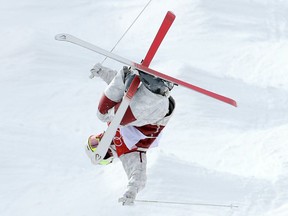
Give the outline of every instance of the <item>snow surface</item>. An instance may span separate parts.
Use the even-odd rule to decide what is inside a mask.
[[[102,80],[89,80],[89,70],[94,64],[103,60],[102,56],[71,44],[55,41],[54,36],[59,33],[69,33],[110,50],[148,1],[118,0],[58,0],[42,1],[36,0],[8,1],[0,0],[0,84],[1,88],[0,125],[0,215],[5,216],[116,215],[141,215],[244,216],[283,216],[288,214],[288,78],[287,74],[288,38],[288,0],[154,0],[113,52],[138,62],[143,58],[167,11],[172,10],[177,17],[150,67],[154,68],[194,84],[237,100],[239,108],[233,107],[180,87],[175,88],[173,94],[177,102],[177,111],[163,134],[161,145],[148,153],[148,180],[146,188],[139,194],[138,199],[234,205],[239,208],[214,207],[193,205],[177,205],[153,203],[138,203],[132,207],[123,207],[116,201],[124,192],[127,180],[119,161],[106,167],[92,166],[84,153],[83,146],[88,136],[105,130],[106,126],[96,118],[97,105],[105,84]],[[119,70],[122,65],[111,60],[106,60],[105,65]]]

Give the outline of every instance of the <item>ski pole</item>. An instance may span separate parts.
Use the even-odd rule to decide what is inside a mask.
[[[234,208],[238,208],[239,206],[231,204],[220,204],[204,203],[200,203],[184,202],[178,202],[168,201],[152,200],[135,200],[135,202],[148,203],[153,203],[166,204],[183,205],[187,205],[200,206],[217,207],[232,208],[230,209]]]
[[[131,24],[126,30],[120,38],[116,43],[113,48],[112,48],[110,52],[112,53],[113,51],[120,42],[131,28],[137,20],[148,6],[151,2],[153,0],[149,0],[149,1],[138,15]],[[107,57],[107,55],[101,63],[102,64],[106,61]]]

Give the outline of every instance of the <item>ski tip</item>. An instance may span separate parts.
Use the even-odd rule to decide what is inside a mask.
[[[231,100],[230,104],[235,107],[238,107],[237,102],[233,100]]]
[[[62,34],[58,34],[55,36],[55,40],[61,41],[65,41],[67,38],[67,34],[61,33]]]
[[[167,19],[168,17],[170,21],[173,22],[176,17],[176,16],[172,11],[168,11],[166,15]]]

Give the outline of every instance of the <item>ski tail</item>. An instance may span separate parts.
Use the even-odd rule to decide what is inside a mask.
[[[176,16],[170,11],[168,11],[157,33],[146,55],[144,59],[141,64],[147,67],[149,67],[149,66],[157,51],[164,38],[171,26],[174,21]]]

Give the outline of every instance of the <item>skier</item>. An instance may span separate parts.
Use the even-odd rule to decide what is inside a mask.
[[[124,205],[133,205],[137,194],[141,190],[145,187],[146,179],[146,151],[151,147],[158,145],[161,132],[171,117],[175,107],[175,102],[170,93],[174,84],[140,71],[139,72],[141,83],[130,104],[114,137],[110,147],[105,157],[99,164],[106,165],[111,163],[115,157],[119,157],[121,161],[128,178],[128,183],[127,190],[119,200]],[[108,85],[103,95],[100,100],[97,113],[98,118],[102,121],[110,123],[129,85],[134,77],[138,73],[132,69],[125,66],[118,72],[105,67],[98,63],[91,70],[91,78],[96,77],[102,78]],[[88,138],[88,143],[85,149],[87,154],[91,158],[91,152],[95,151],[99,142],[104,134],[93,135]]]

